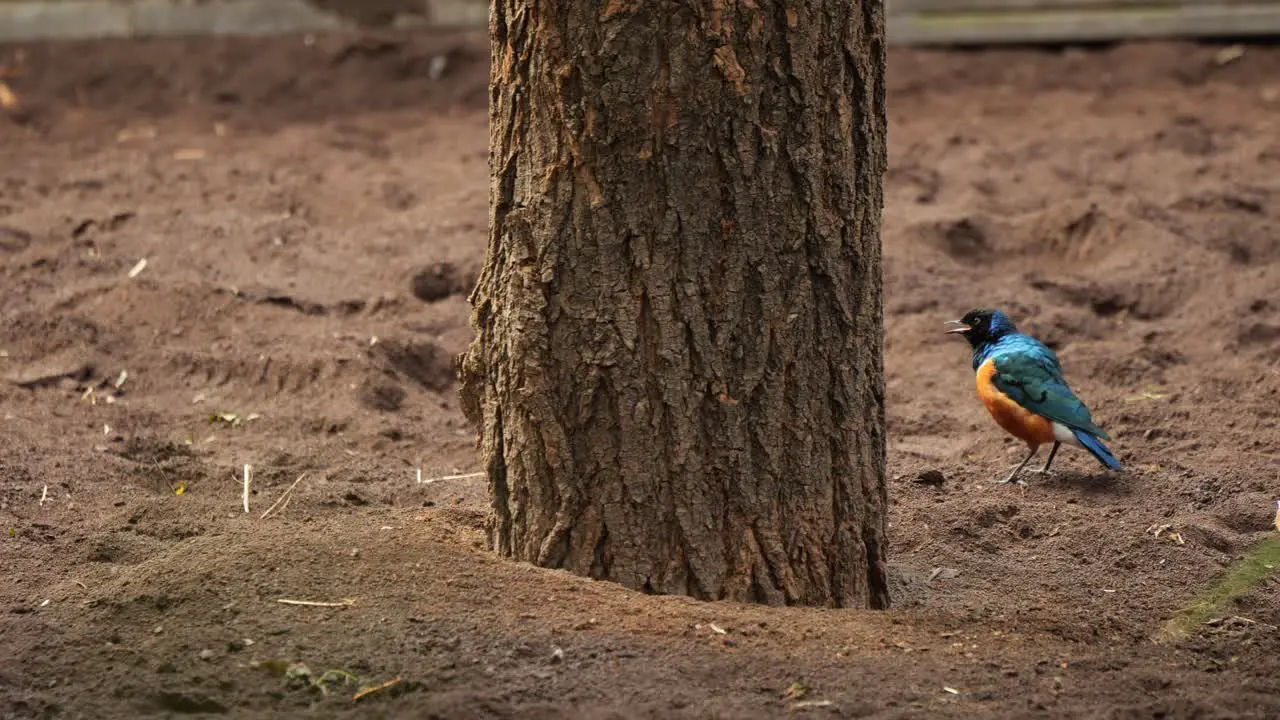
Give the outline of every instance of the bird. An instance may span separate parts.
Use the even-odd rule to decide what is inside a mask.
[[[957,326],[944,332],[963,336],[971,347],[978,397],[1000,427],[1026,444],[1029,451],[1024,460],[996,484],[1027,484],[1017,477],[1044,444],[1053,443],[1048,459],[1038,473],[1046,475],[1060,446],[1065,443],[1083,448],[1107,469],[1121,471],[1124,467],[1103,442],[1113,439],[1094,422],[1089,409],[1075,394],[1066,382],[1060,362],[1053,350],[1034,337],[1020,332],[1008,315],[997,309],[972,309],[960,319],[946,322]]]

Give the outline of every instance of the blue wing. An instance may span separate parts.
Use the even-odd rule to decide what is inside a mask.
[[[1090,411],[1084,403],[1076,397],[1065,381],[1060,363],[1051,349],[1029,336],[1017,335],[1004,337],[990,353],[997,369],[993,381],[996,387],[1020,405],[1030,411],[1101,439],[1110,440],[1110,436],[1093,422]]]

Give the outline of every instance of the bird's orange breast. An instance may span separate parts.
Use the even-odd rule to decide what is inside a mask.
[[[1052,421],[1026,409],[996,387],[993,381],[996,374],[996,367],[993,359],[988,359],[979,368],[976,375],[977,392],[980,399],[998,425],[1012,435],[1033,446],[1055,442]]]

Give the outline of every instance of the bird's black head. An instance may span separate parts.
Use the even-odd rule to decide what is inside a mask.
[[[1013,323],[1002,311],[991,309],[976,309],[968,311],[960,320],[948,322],[958,326],[946,331],[947,334],[961,334],[974,349],[997,340],[1002,336],[1018,331]]]

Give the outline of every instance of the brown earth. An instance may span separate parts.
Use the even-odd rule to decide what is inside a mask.
[[[415,482],[479,468],[454,392],[451,359],[469,341],[467,293],[482,260],[486,220],[486,44],[477,36],[371,35],[312,39],[114,42],[0,48],[0,67],[22,103],[0,119],[0,716],[117,718],[144,715],[435,717],[907,717],[1272,718],[1280,716],[1280,589],[1273,579],[1197,637],[1169,646],[1148,640],[1165,618],[1269,530],[1280,475],[1280,51],[1252,47],[1230,63],[1213,47],[1153,43],[1099,50],[893,51],[890,59],[891,165],[884,230],[895,610],[882,613],[759,608],[656,597],[495,559],[481,548],[485,487],[476,479]],[[987,418],[974,396],[967,349],[940,325],[974,305],[998,305],[1059,350],[1070,379],[1111,434],[1128,473],[1107,475],[1079,450],[1063,450],[1056,474],[1021,489],[990,484],[1020,452]],[[353,704],[351,685],[324,693],[281,676],[279,662],[350,671],[367,684],[403,677],[401,685]],[[249,514],[241,509],[242,465],[254,466]],[[284,605],[279,598],[354,603],[340,608]],[[303,473],[287,507],[260,517]],[[449,59],[442,78],[430,79],[434,57]]]

